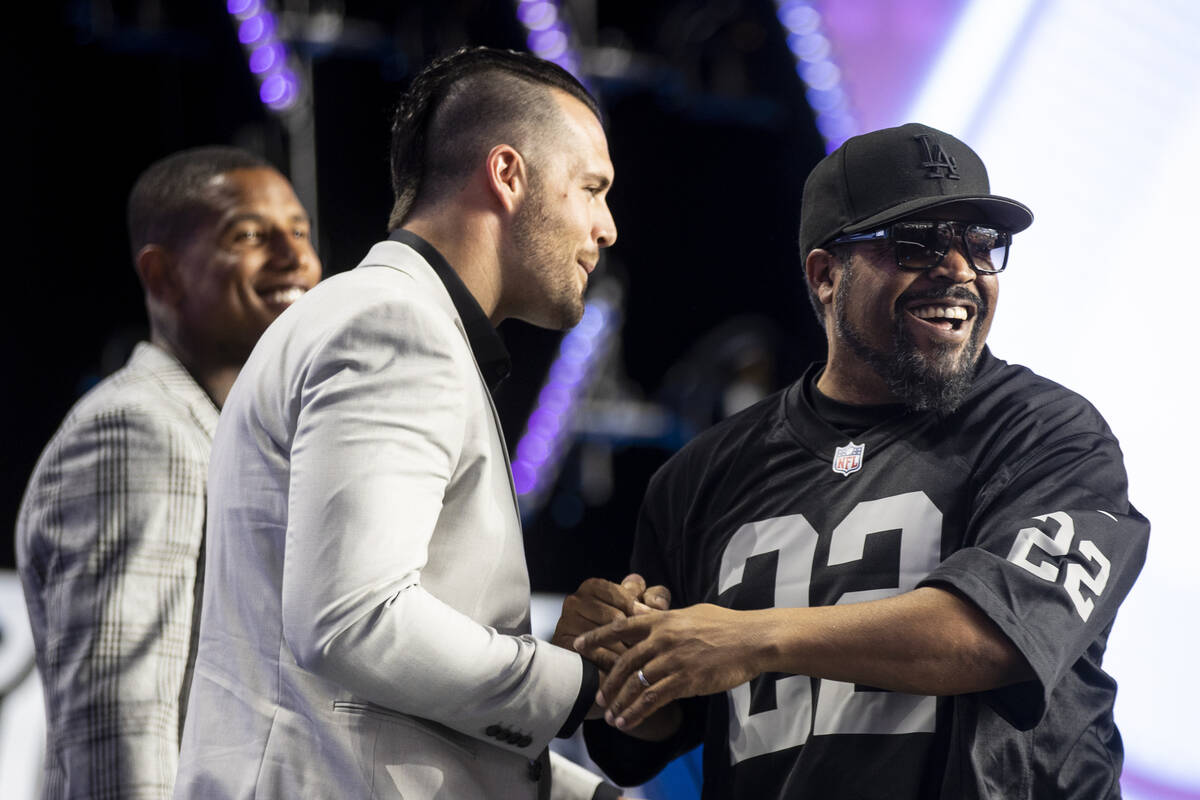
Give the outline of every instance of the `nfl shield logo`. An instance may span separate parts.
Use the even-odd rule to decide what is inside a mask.
[[[846,476],[861,469],[865,444],[856,444],[851,441],[847,445],[836,448],[833,458],[832,465],[833,471]]]

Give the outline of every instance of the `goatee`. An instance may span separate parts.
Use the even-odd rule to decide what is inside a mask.
[[[847,270],[838,292],[835,322],[835,333],[884,380],[890,392],[911,411],[932,411],[947,415],[958,409],[970,393],[981,346],[981,330],[977,320],[986,318],[988,308],[985,299],[961,287],[951,287],[905,296],[897,304],[898,308],[916,299],[960,299],[969,301],[977,306],[971,333],[965,345],[936,345],[930,352],[922,351],[912,339],[902,313],[897,313],[892,338],[893,346],[890,352],[882,352],[871,347],[847,319],[844,312],[848,300],[851,272]]]

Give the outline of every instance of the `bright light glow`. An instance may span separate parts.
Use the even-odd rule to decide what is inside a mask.
[[[239,27],[238,36],[240,42],[244,45],[252,45],[262,40],[274,32],[274,19],[269,13],[265,12],[244,20]]]
[[[816,31],[820,23],[820,15],[815,9],[797,0],[791,0],[779,4],[777,12],[778,18],[785,28],[795,34],[809,34]]]
[[[858,132],[858,125],[850,111],[846,95],[840,87],[841,72],[832,59],[832,44],[820,31],[821,15],[810,3],[801,0],[776,0],[777,17],[786,34],[787,45],[795,58],[797,73],[807,86],[811,107],[817,116],[817,127],[826,140],[827,152],[831,152],[850,136]]]
[[[273,111],[282,112],[292,108],[300,98],[300,81],[294,72],[286,67],[288,56],[287,48],[276,36],[276,19],[263,5],[263,0],[227,0],[226,8],[237,25],[237,35],[247,56],[249,69],[259,83],[259,96],[262,103]]]
[[[518,16],[521,22],[531,31],[537,31],[544,30],[552,26],[558,20],[558,11],[554,4],[545,0],[540,2],[528,3],[519,7]]]
[[[1200,773],[1195,726],[1200,716],[1200,696],[1192,689],[1200,645],[1191,611],[1200,606],[1200,536],[1196,535],[1194,454],[1200,450],[1200,430],[1193,422],[1196,391],[1193,314],[1186,307],[1200,292],[1200,271],[1193,265],[1187,235],[1195,224],[1195,187],[1200,184],[1200,54],[1200,6],[1188,0],[1056,0],[1035,5],[1029,0],[974,0],[907,117],[960,135],[982,155],[991,173],[993,191],[1028,203],[1037,217],[1033,227],[1017,237],[990,343],[998,356],[1020,362],[1084,394],[1106,417],[1125,450],[1132,500],[1154,524],[1147,565],[1116,620],[1104,664],[1120,684],[1116,712],[1126,750],[1124,793],[1126,800],[1200,800]]]
[[[535,31],[529,36],[528,43],[531,50],[539,56],[547,60],[554,60],[563,55],[568,47],[568,39],[565,33],[557,29]]]
[[[538,493],[547,488],[556,476],[557,467],[570,438],[570,420],[594,373],[599,359],[606,353],[619,317],[604,290],[600,288],[587,303],[580,323],[563,337],[558,354],[549,371],[546,383],[539,393],[536,407],[530,415],[523,435],[518,443],[512,467],[516,492],[526,506],[536,501]]]
[[[228,0],[227,5],[227,10],[229,14],[244,18],[250,16],[258,12],[261,6],[259,0]]]
[[[264,80],[260,88],[260,97],[263,102],[269,104],[277,103],[284,98],[288,90],[288,86],[286,78],[281,74],[277,74],[269,77]]]
[[[249,63],[251,72],[258,74],[265,73],[278,66],[282,61],[282,47],[276,43],[259,46],[250,54]]]
[[[963,11],[951,36],[930,73],[916,101],[899,122],[917,121],[948,132],[959,131],[966,139],[977,111],[984,111],[988,94],[1001,69],[1010,66],[1009,60],[1025,21],[1035,5],[1035,0],[973,0]]]

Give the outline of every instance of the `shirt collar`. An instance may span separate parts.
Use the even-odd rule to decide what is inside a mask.
[[[511,371],[511,357],[497,331],[461,279],[444,257],[427,241],[410,231],[398,229],[390,234],[389,239],[411,247],[432,267],[444,285],[462,322],[475,359],[490,390],[494,391],[500,383]]]

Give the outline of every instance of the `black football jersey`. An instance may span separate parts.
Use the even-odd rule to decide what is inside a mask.
[[[675,608],[705,602],[736,609],[820,606],[884,598],[928,584],[949,587],[973,601],[1009,637],[1031,665],[1036,680],[994,691],[948,697],[915,696],[800,675],[766,674],[723,694],[685,701],[685,723],[674,740],[650,746],[594,721],[586,727],[591,756],[620,783],[641,783],[677,754],[704,743],[704,798],[799,798],[830,799],[1118,798],[1123,747],[1112,717],[1115,683],[1100,667],[1109,629],[1144,560],[1150,525],[1127,500],[1127,479],[1117,441],[1098,412],[1080,395],[984,351],[970,396],[953,414],[894,412],[850,437],[818,416],[806,390],[820,370],[817,364],[799,382],[701,434],[654,475],[644,499],[631,568],[671,589]]]

